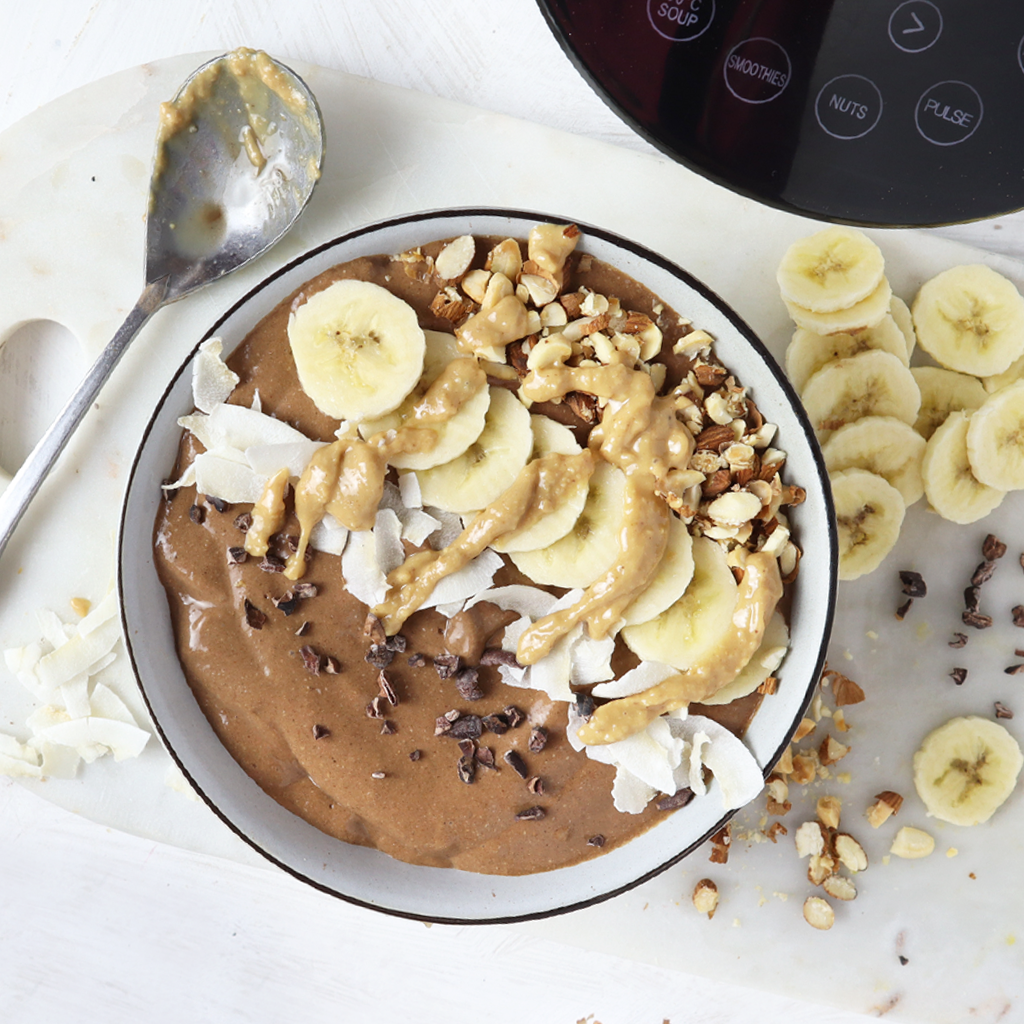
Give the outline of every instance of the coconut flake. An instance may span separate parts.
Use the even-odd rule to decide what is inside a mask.
[[[422,509],[423,505],[420,485],[415,471],[400,475],[398,487],[400,492],[403,505],[409,509]]]
[[[83,673],[92,674],[94,665],[109,653],[121,635],[120,624],[116,619],[107,619],[86,635],[78,633],[65,644],[39,660],[36,670],[41,685],[50,692]]]
[[[707,717],[694,715],[682,721],[672,722],[671,727],[675,734],[689,740],[694,747],[698,747],[697,738],[704,737],[698,752],[700,761],[712,772],[722,794],[724,809],[728,811],[741,807],[757,796],[764,786],[763,774],[756,760],[743,742],[723,726]]]
[[[281,443],[254,445],[244,450],[244,456],[250,467],[256,474],[266,479],[272,477],[282,468],[287,467],[292,478],[299,478],[316,452],[325,445],[320,442],[308,440]]]
[[[614,699],[638,694],[664,681],[673,675],[677,674],[678,670],[662,663],[645,661],[622,675],[619,679],[601,683],[593,688],[592,692],[595,697]]]
[[[454,542],[462,532],[463,528],[460,516],[454,513],[432,506],[424,506],[424,510],[439,521],[441,525],[438,531],[427,539],[435,550],[441,550]]]
[[[346,587],[351,594],[370,608],[377,606],[385,599],[388,589],[386,578],[377,561],[376,546],[372,530],[350,532],[342,557],[342,573]]]
[[[432,516],[421,509],[404,509],[398,513],[402,523],[402,539],[417,547],[424,545],[431,534],[440,528],[440,522]]]
[[[570,680],[573,686],[583,686],[612,679],[614,674],[611,664],[611,659],[615,645],[614,637],[607,637],[599,640],[591,638],[584,632],[573,645],[571,651],[571,673]]]
[[[83,673],[73,679],[61,685],[58,692],[64,707],[70,718],[79,718],[88,716],[91,709],[88,690],[89,680],[88,674]]]
[[[373,529],[376,560],[381,572],[386,576],[405,561],[405,552],[401,537],[402,529],[401,523],[396,512],[390,509],[382,509],[377,512]]]
[[[573,702],[575,696],[570,685],[572,662],[572,647],[582,634],[582,624],[578,623],[570,632],[561,637],[554,645],[549,653],[530,666],[525,682],[530,688],[544,691],[554,700]]]
[[[205,413],[211,413],[214,407],[225,402],[238,383],[240,377],[227,367],[221,356],[223,345],[222,339],[214,336],[201,345],[193,362],[192,385],[194,405]]]
[[[504,564],[500,556],[489,549],[485,549],[481,554],[457,571],[440,580],[421,607],[428,608],[456,602],[463,602],[490,587],[494,575]]]
[[[34,736],[30,743],[34,749],[38,750],[41,758],[40,768],[43,778],[71,779],[75,778],[82,759],[78,752],[71,748],[49,742]]]
[[[536,587],[523,584],[513,584],[506,586],[484,590],[472,597],[466,604],[467,609],[483,600],[490,603],[502,610],[513,611],[522,616],[527,616],[531,622],[550,614],[558,599],[553,595]]]
[[[318,551],[339,556],[343,554],[348,540],[349,530],[330,513],[325,513],[324,517],[312,527],[309,545]]]
[[[624,768],[618,767],[612,786],[613,805],[621,813],[637,814],[642,813],[652,798],[656,795],[656,791],[647,784]]]
[[[204,452],[197,456],[192,464],[194,471],[194,481],[198,493],[212,495],[229,503],[256,503],[266,487],[266,478],[256,473],[245,463],[238,461],[222,450]]]
[[[92,716],[81,721],[87,722],[90,741],[109,749],[117,762],[138,756],[145,747],[150,737],[148,732],[134,725],[114,719]]]
[[[83,617],[77,625],[77,632],[81,635],[87,635],[95,629],[117,617],[119,609],[118,601],[116,592],[112,588],[106,594],[102,600]],[[70,627],[73,631],[75,627]]]

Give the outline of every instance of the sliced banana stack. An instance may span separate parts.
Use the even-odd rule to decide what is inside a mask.
[[[511,552],[509,556],[518,569],[536,583],[569,588],[587,588],[613,565],[619,554],[619,534],[624,518],[625,475],[607,462],[599,461],[590,479],[589,488],[583,509],[567,533],[552,544],[535,550]]]
[[[982,383],[976,377],[939,367],[923,366],[910,368],[921,393],[921,404],[914,428],[926,441],[952,412],[964,410],[971,411],[981,406],[988,394]]]
[[[423,503],[451,512],[464,513],[477,510],[496,500],[513,482],[526,463],[534,444],[530,414],[514,394],[504,388],[492,387],[482,431],[461,455],[442,464],[416,472]]]
[[[969,524],[985,517],[1002,503],[1006,493],[1003,489],[990,487],[980,482],[972,470],[967,444],[968,432],[972,414],[963,409],[950,414],[928,440],[921,469],[925,493],[932,508],[944,518],[957,524]]]
[[[413,307],[377,284],[358,280],[338,280],[300,303],[289,316],[288,335],[301,386],[320,410],[330,417],[357,422],[395,410],[418,383],[423,369],[426,341]]]
[[[901,359],[885,351],[867,350],[856,355],[829,362],[810,377],[801,395],[803,404],[820,441],[825,442],[832,432],[865,416],[883,416],[895,418],[909,425],[915,423],[920,407],[920,393],[913,375]]]
[[[388,461],[397,468],[423,470],[445,463],[463,454],[480,436],[483,430],[491,396],[488,388],[484,386],[449,418],[432,426],[438,438],[432,447],[423,452],[397,452]],[[361,438],[367,439],[379,433],[400,428],[413,412],[416,405],[450,362],[463,356],[457,346],[454,336],[428,329],[425,334],[425,354],[422,374],[412,390],[395,411],[384,416],[363,420],[357,425]]]
[[[967,453],[973,475],[983,484],[996,489],[1015,490],[1024,488],[1024,379],[1009,385],[989,396],[983,404],[971,415],[966,435]]]
[[[887,314],[876,326],[863,329],[851,334],[844,333],[824,336],[799,327],[786,350],[785,359],[786,372],[797,391],[801,393],[810,377],[829,362],[853,356],[865,351],[875,349],[888,352],[898,358],[905,366],[909,366],[909,354],[907,340],[891,314]]]
[[[998,723],[976,716],[952,718],[928,735],[915,755],[913,765],[915,786],[930,815],[955,825],[970,826],[987,821],[1014,791],[1024,760],[1020,746],[1012,735]]]
[[[845,425],[832,433],[822,448],[827,470],[831,473],[851,468],[865,469],[882,477],[899,491],[907,507],[919,500],[925,494],[921,468],[926,445],[925,439],[904,421],[888,416],[867,416]]]
[[[777,279],[781,295],[792,318],[800,328],[822,335],[852,332],[877,325],[888,314],[892,293],[884,272],[884,259],[879,247],[861,232],[849,227],[835,226],[794,242],[784,254],[777,272]]]

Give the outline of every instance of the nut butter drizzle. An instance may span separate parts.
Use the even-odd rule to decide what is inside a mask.
[[[592,715],[578,730],[578,739],[587,744],[600,745],[615,742],[642,730],[657,717],[708,697],[734,678],[759,647],[767,624],[782,593],[782,584],[777,561],[773,555],[760,552],[747,555],[743,564],[743,578],[739,585],[738,602],[732,618],[732,627],[726,643],[717,649],[715,658],[699,662],[638,694],[621,698],[597,707]]]

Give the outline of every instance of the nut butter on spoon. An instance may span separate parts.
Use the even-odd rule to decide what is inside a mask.
[[[291,227],[307,203],[320,176],[324,142],[322,116],[313,94],[296,74],[261,51],[240,48],[204,64],[189,77],[172,102],[162,104],[147,216],[145,287],[136,304],[63,409],[0,496],[0,554],[4,549],[27,507],[134,336],[158,309],[245,265],[271,247]]]

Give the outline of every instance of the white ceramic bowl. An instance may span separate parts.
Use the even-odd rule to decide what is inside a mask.
[[[504,877],[409,865],[373,850],[346,844],[326,835],[280,806],[250,779],[221,744],[192,696],[177,659],[166,597],[154,567],[152,541],[162,484],[175,460],[180,434],[176,419],[192,409],[190,360],[178,370],[154,413],[136,455],[124,502],[119,542],[119,585],[126,645],[144,697],[166,748],[204,800],[239,836],[274,863],[317,888],[360,905],[403,916],[442,922],[477,923],[530,919],[569,911],[610,897],[641,883],[693,851],[727,820],[715,788],[626,845],[578,865],[526,876]],[[749,748],[765,770],[775,762],[802,716],[822,668],[834,608],[837,550],[826,472],[811,429],[784,375],[749,328],[714,294],[682,270],[640,246],[593,227],[581,225],[584,249],[631,275],[716,338],[716,353],[752,392],[765,418],[779,425],[778,443],[788,454],[786,478],[806,488],[807,500],[791,512],[792,528],[804,554],[793,590],[790,650],[780,670],[778,692],[763,703],[745,737]],[[525,237],[533,224],[560,220],[549,215],[489,209],[462,209],[418,214],[367,227],[323,245],[274,273],[231,308],[204,336],[221,335],[227,354],[287,295],[321,271],[360,255],[400,252],[431,240],[468,233]]]

